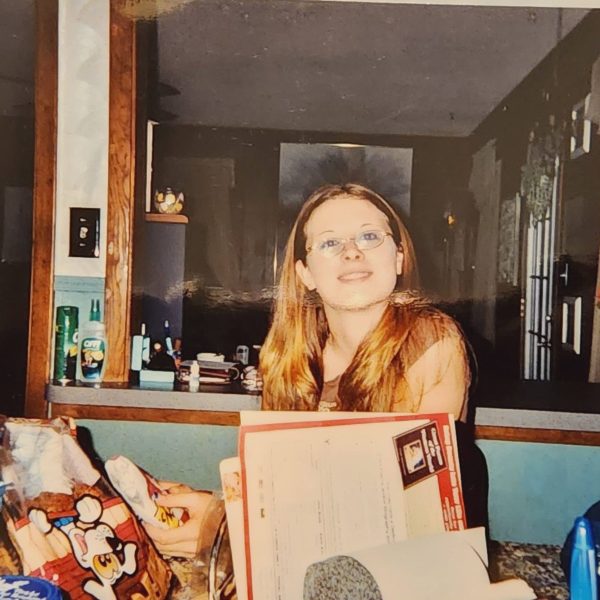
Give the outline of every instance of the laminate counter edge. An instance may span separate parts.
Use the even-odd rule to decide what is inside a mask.
[[[239,411],[260,410],[261,399],[259,395],[216,391],[193,392],[153,389],[47,385],[47,394],[50,416],[64,414],[79,418],[114,419],[167,422],[235,425],[239,423]],[[478,439],[585,445],[600,445],[600,414],[588,414],[537,410],[478,407],[476,411],[475,432]]]
[[[202,391],[192,392],[156,389],[152,388],[119,388],[84,386],[69,386],[47,385],[47,398],[50,403],[93,406],[104,406],[134,408],[173,410],[238,412],[244,410],[260,410],[260,396],[252,394]]]

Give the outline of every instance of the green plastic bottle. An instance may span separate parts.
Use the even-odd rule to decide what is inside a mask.
[[[91,307],[89,321],[83,325],[79,334],[78,369],[78,378],[81,382],[88,383],[100,383],[103,378],[106,365],[106,337],[105,324],[101,321],[100,306],[100,300],[96,299],[91,301]]]

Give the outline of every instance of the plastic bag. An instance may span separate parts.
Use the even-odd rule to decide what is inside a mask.
[[[52,421],[17,419],[5,419],[0,426],[0,463],[3,481],[10,484],[3,497],[2,516],[10,546],[5,552],[18,555],[20,573],[49,580],[58,585],[71,600],[91,597],[100,600],[138,600],[150,598],[160,600],[166,597],[170,585],[171,573],[122,499],[93,466],[76,441],[74,421],[67,419],[56,419]]]
[[[207,597],[211,600],[225,600],[235,597],[235,587],[223,497],[220,492],[203,492],[210,496],[200,527],[200,533],[197,543],[196,555],[193,559],[163,554],[178,581],[178,585],[174,588],[172,597],[176,600],[194,600]],[[156,503],[157,498],[166,492],[162,490],[157,480],[126,457],[118,455],[107,460],[105,464],[106,473],[112,484],[124,499],[132,511],[141,521],[163,529],[177,528],[185,524],[190,516],[184,508],[167,508]]]

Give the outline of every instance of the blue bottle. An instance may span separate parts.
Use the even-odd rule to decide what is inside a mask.
[[[573,535],[573,542],[571,558],[569,588],[570,586],[570,600],[597,600],[596,554],[591,523],[586,517],[578,517],[575,521]]]

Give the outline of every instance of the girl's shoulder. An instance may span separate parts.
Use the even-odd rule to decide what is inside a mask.
[[[464,336],[461,328],[457,321],[450,315],[425,299],[407,306],[406,309],[409,316],[409,337],[418,338],[428,345],[430,345],[446,338],[453,338],[462,340]]]
[[[431,328],[450,335],[463,335],[459,324],[451,315],[439,308],[431,305],[429,307],[419,314],[417,321],[418,326],[425,328]]]
[[[434,346],[441,351],[453,353],[458,351],[460,355],[464,353],[464,335],[458,322],[450,315],[426,300],[419,300],[404,306],[405,311],[407,331],[401,352],[405,366],[409,367]]]

